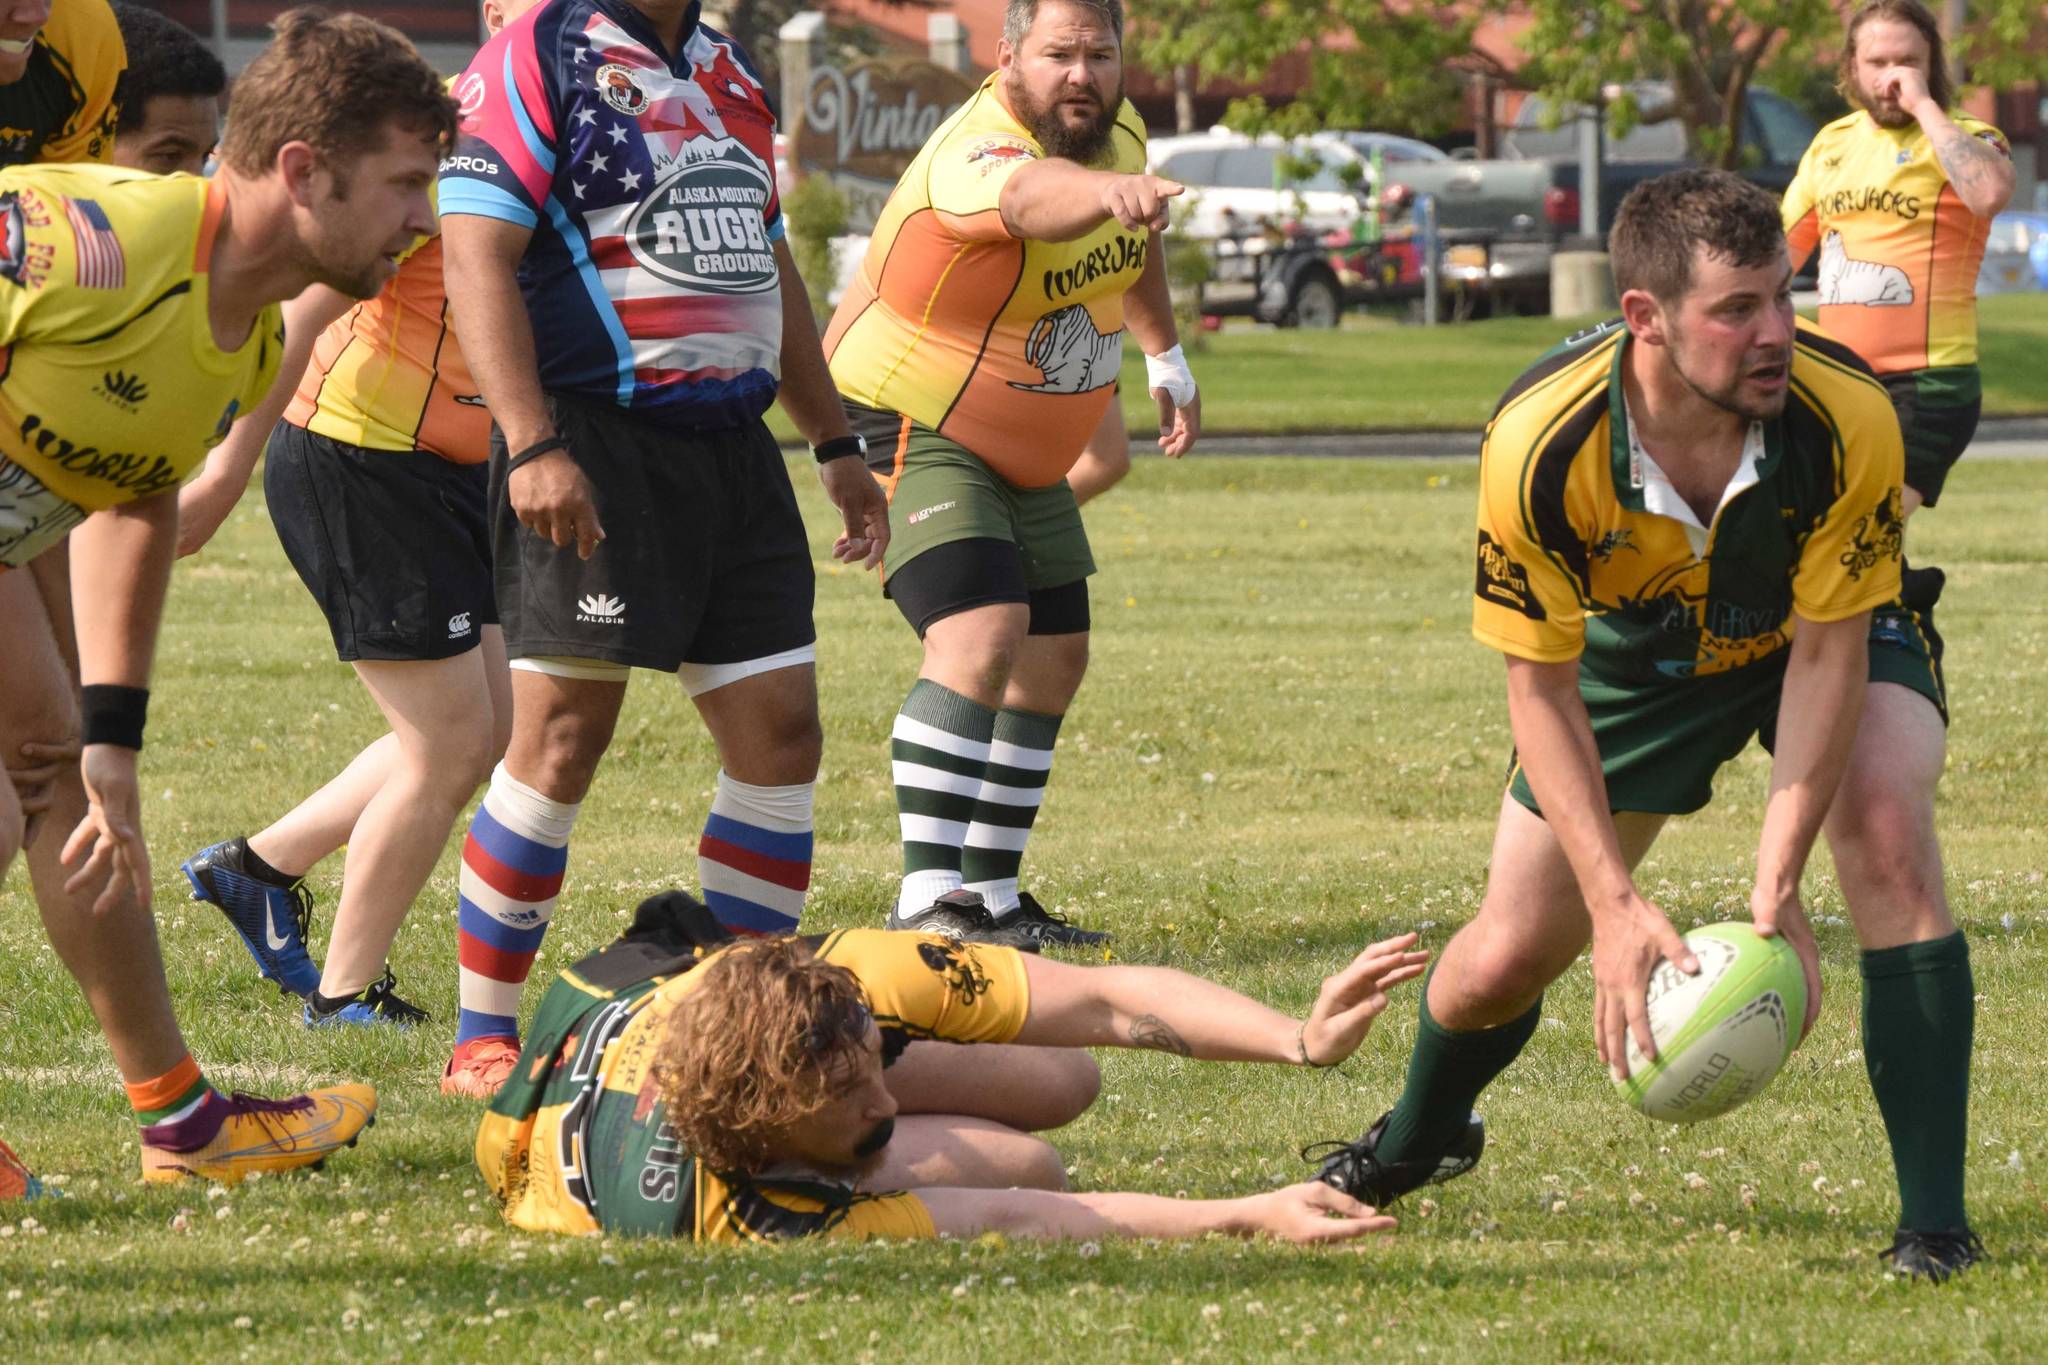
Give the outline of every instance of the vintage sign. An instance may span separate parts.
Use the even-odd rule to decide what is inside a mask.
[[[850,231],[869,232],[893,185],[937,127],[975,91],[976,83],[966,76],[925,61],[867,61],[849,67],[823,66],[814,69],[791,136],[791,154],[798,174],[825,174],[847,194],[851,210]]]

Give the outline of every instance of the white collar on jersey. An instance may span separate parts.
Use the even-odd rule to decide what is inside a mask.
[[[1696,558],[1704,551],[1710,536],[1711,519],[1704,525],[1639,440],[1638,425],[1624,398],[1632,471],[1637,473],[1645,511],[1679,521]],[[1752,422],[1746,437],[1741,461],[1722,493],[1714,511],[1714,518],[1737,496],[1758,482],[1758,468],[1766,452],[1762,422]]]

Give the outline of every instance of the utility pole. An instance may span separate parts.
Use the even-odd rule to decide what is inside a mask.
[[[1947,48],[1950,73],[1959,91],[1965,80],[1964,64],[1958,50],[1957,41],[1962,35],[1968,23],[1968,0],[1946,0],[1943,18],[1943,33]]]

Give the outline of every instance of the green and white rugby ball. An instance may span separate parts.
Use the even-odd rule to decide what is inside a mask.
[[[1782,937],[1763,938],[1748,923],[1732,922],[1706,926],[1684,936],[1701,967],[1690,976],[1661,961],[1651,975],[1647,998],[1648,1016],[1659,1059],[1648,1062],[1631,1035],[1627,1042],[1628,1078],[1614,1083],[1626,1102],[1648,1117],[1673,1124],[1690,1124],[1726,1113],[1761,1092],[1785,1063],[1797,1041],[1806,1010],[1806,981],[1796,953]]]

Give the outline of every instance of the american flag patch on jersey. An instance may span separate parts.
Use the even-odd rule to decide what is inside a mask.
[[[118,289],[125,286],[125,258],[120,244],[104,211],[95,201],[88,199],[67,199],[65,203],[67,216],[75,237],[77,256],[77,284],[83,288]]]

